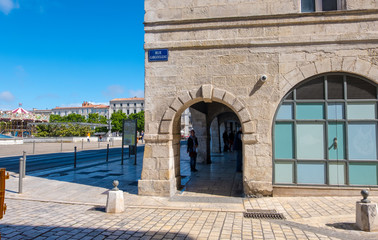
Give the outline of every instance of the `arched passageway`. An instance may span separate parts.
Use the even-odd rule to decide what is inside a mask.
[[[185,192],[201,193],[225,196],[242,196],[243,192],[242,179],[242,173],[236,171],[236,151],[232,151],[232,144],[234,140],[235,134],[241,125],[237,115],[228,107],[223,104],[215,102],[210,103],[198,102],[189,107],[191,115],[193,130],[195,130],[199,145],[197,149],[198,153],[197,162],[197,166],[198,172],[191,171],[190,166],[190,158],[187,152],[187,141],[181,142],[179,158],[180,164],[180,169],[175,170],[180,171],[181,181],[178,186],[184,187]],[[227,139],[223,138],[226,134]]]

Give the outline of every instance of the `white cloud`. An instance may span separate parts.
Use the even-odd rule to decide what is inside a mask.
[[[7,91],[2,91],[4,92],[0,92],[0,100],[7,102],[11,102],[14,101],[15,97],[14,96],[11,92]]]
[[[0,11],[4,13],[6,15],[8,15],[13,9],[18,8],[19,8],[19,4],[13,0],[0,0]]]
[[[103,91],[103,95],[107,97],[113,98],[123,94],[125,92],[123,87],[120,85],[110,85],[110,87],[109,85],[105,91]]]
[[[143,98],[144,96],[144,91],[142,90],[129,90],[128,93],[129,91],[129,96],[132,97],[139,97]]]

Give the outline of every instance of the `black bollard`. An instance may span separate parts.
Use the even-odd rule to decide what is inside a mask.
[[[76,152],[77,154],[77,148],[75,145],[74,150],[74,168],[76,168],[77,156]]]
[[[107,144],[107,149],[106,162],[108,162],[109,156],[109,144]]]

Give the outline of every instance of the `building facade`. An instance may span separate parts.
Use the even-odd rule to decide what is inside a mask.
[[[378,0],[275,0],[195,1],[145,0],[145,97],[146,139],[142,176],[138,184],[139,194],[146,195],[172,196],[180,185],[180,116],[188,107],[200,142],[198,161],[211,162],[210,150],[217,147],[209,140],[221,135],[219,125],[232,121],[241,126],[243,133],[243,185],[245,194],[280,195],[320,194],[347,194],[353,190],[369,187],[374,192],[378,186],[377,129],[378,37]],[[168,49],[167,61],[148,61],[149,50]]]
[[[139,113],[140,111],[144,111],[144,98],[139,98],[133,97],[135,98],[118,98],[110,100],[110,109],[109,107],[110,112],[110,116],[115,112],[120,111],[120,110],[127,115],[129,115],[135,113]]]
[[[105,105],[94,105],[90,103],[85,101],[86,102],[83,102],[81,107],[57,107],[52,109],[52,114],[56,115],[65,116],[66,116],[73,113],[81,115],[86,117],[87,118],[89,113],[97,113],[101,116],[106,116],[104,117],[109,118],[109,106]]]

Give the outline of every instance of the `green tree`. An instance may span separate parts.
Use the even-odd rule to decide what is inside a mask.
[[[62,122],[62,117],[59,115],[52,115],[54,114],[50,115],[49,120],[50,123],[57,122]]]
[[[122,125],[123,119],[127,119],[127,115],[120,110],[118,111],[113,113],[111,116],[112,132],[121,132],[122,130]]]

